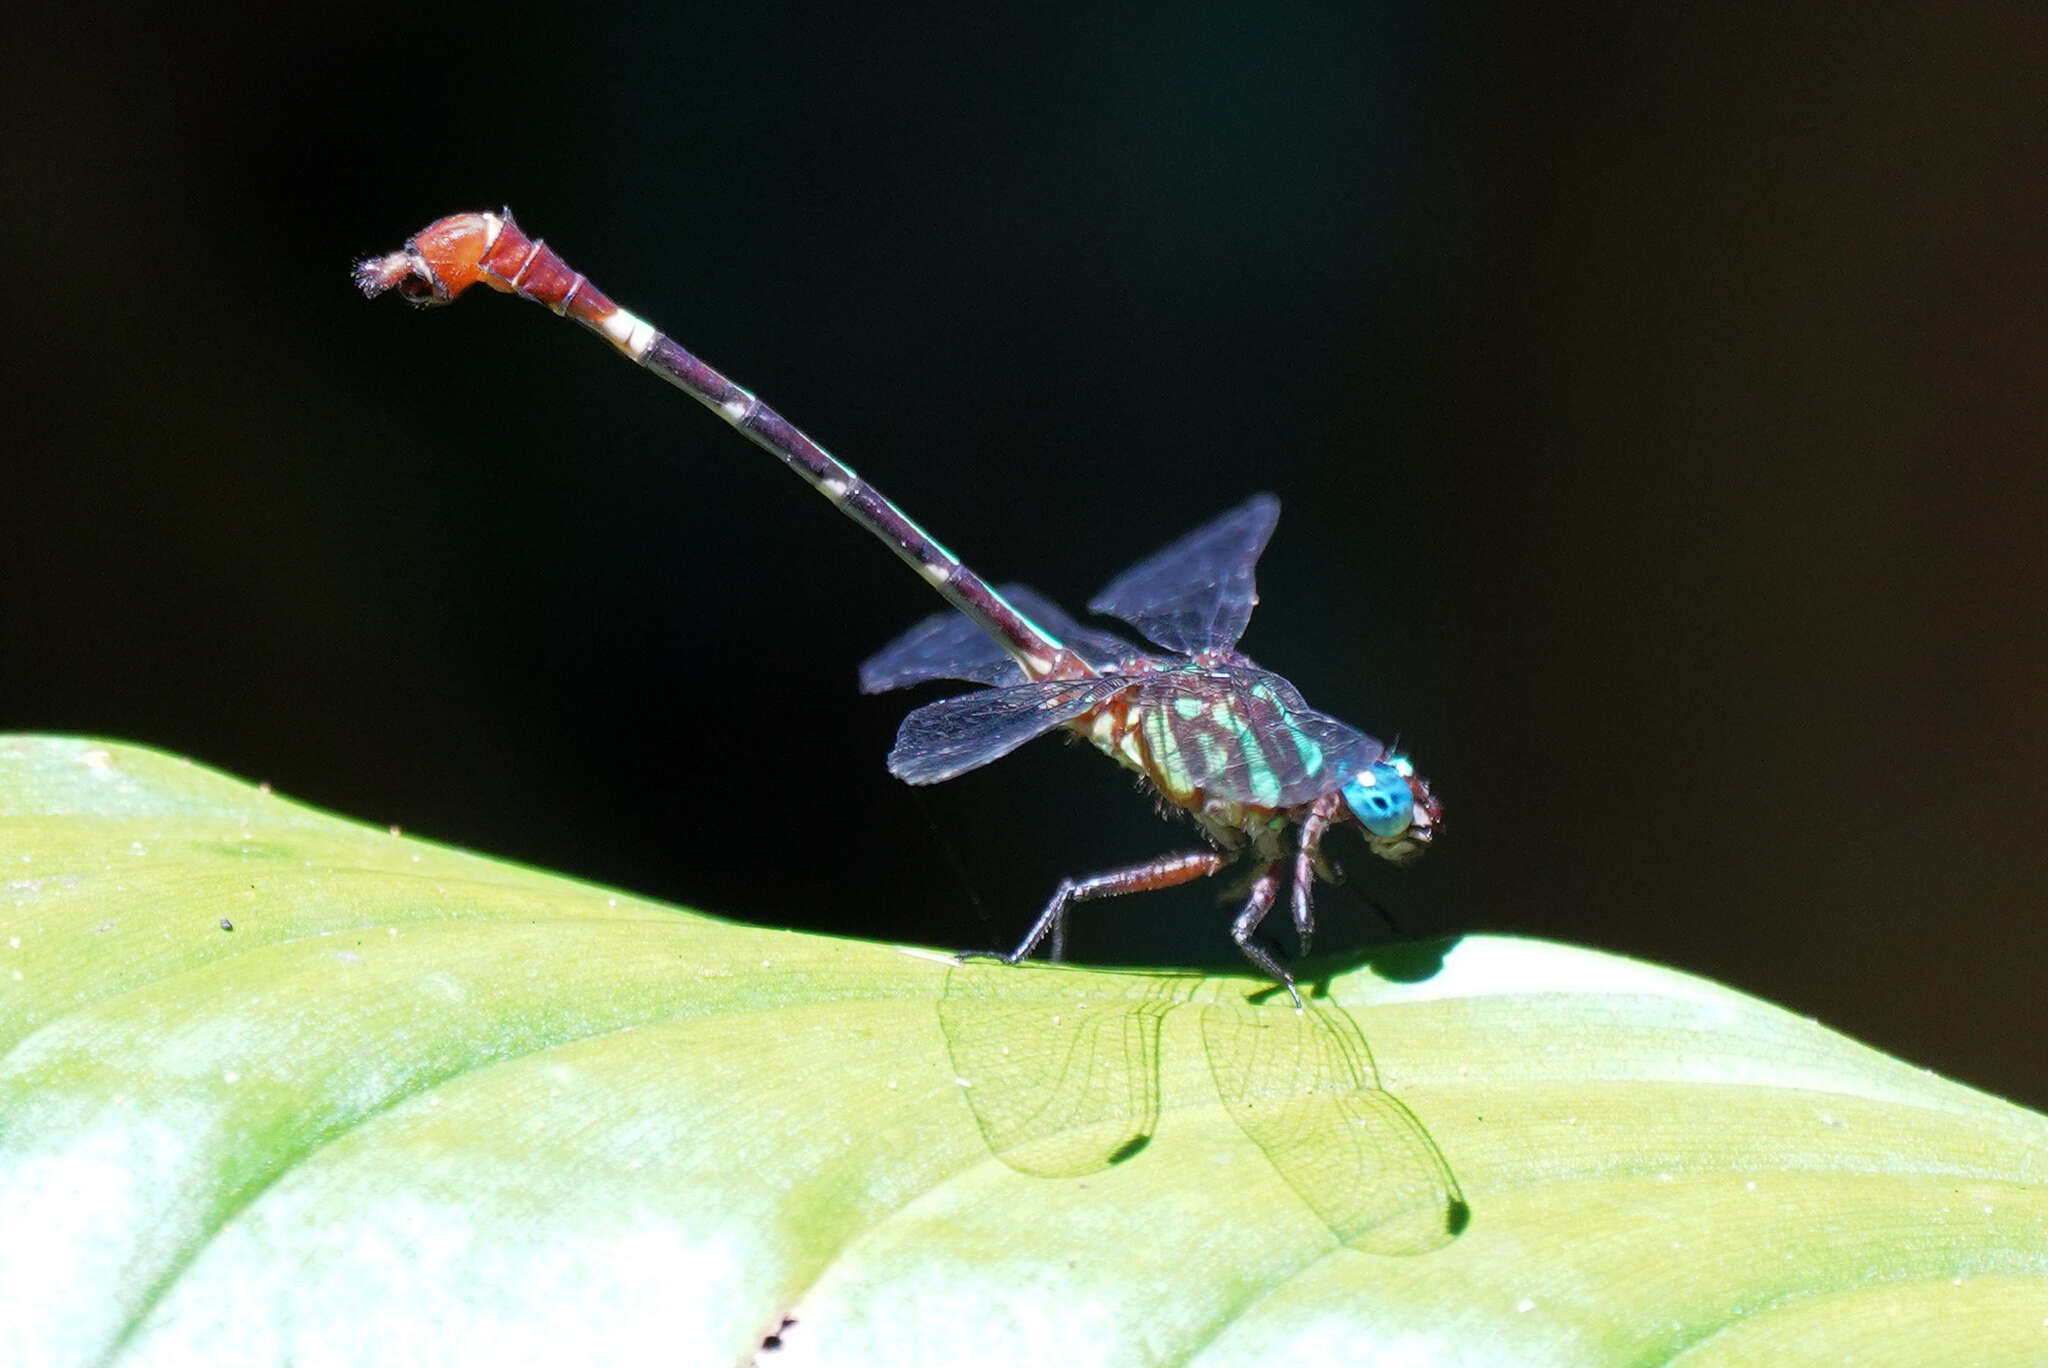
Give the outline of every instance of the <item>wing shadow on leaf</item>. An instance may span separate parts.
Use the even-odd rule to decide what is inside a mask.
[[[1201,1005],[1201,1035],[1217,1097],[1236,1126],[1341,1243],[1369,1253],[1408,1255],[1443,1247],[1469,1224],[1469,1208],[1442,1153],[1414,1113],[1384,1089],[1356,1020],[1325,999],[1306,1012],[1258,1003],[1224,980],[1217,1000]],[[1147,1147],[1161,1118],[1160,1045],[1164,1018],[1216,981],[1193,975],[1044,973],[970,962],[951,969],[938,1011],[957,1078],[992,1154],[1019,1173],[1048,1178],[1084,1176],[1132,1159]]]

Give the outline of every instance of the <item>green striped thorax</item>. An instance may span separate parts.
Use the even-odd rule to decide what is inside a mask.
[[[1133,702],[1149,775],[1171,800],[1191,806],[1203,796],[1227,795],[1230,800],[1273,812],[1293,811],[1335,792],[1342,794],[1345,815],[1359,821],[1375,854],[1398,863],[1414,856],[1431,840],[1437,812],[1435,801],[1406,758],[1308,708],[1286,679],[1243,662],[1195,661],[1149,671]]]

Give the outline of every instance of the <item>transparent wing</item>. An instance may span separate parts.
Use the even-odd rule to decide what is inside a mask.
[[[1069,680],[1044,680],[973,692],[928,704],[910,713],[901,725],[887,764],[893,774],[911,784],[938,783],[992,762],[1060,724],[1082,715],[1132,685],[1131,679],[1111,676]]]
[[[1342,722],[1309,708],[1291,682],[1270,672],[1242,667],[1210,673],[1191,668],[1144,676],[1137,709],[1148,753],[1169,790],[1273,808],[1292,808],[1325,794],[1386,754],[1382,743]]]
[[[1043,626],[1068,646],[1076,651],[1092,666],[1098,668],[1140,658],[1146,655],[1145,651],[1111,632],[1079,623],[1055,603],[1026,586],[1010,585],[998,591],[1029,618]]]
[[[1024,682],[1026,676],[1013,657],[989,635],[959,611],[949,610],[924,619],[862,664],[859,677],[862,693],[877,693],[935,679],[958,679],[992,686]],[[997,590],[1018,611],[1080,654],[1090,665],[1098,668],[1143,654],[1114,635],[1078,624],[1053,602],[1026,586],[1011,584]]]
[[[1184,537],[1117,577],[1090,602],[1090,611],[1113,616],[1132,624],[1157,645],[1185,654],[1233,645],[1244,632],[1257,601],[1254,568],[1277,522],[1280,502],[1271,494],[1260,494]]]
[[[1314,1000],[1304,1013],[1283,1004],[1263,1010],[1241,1000],[1209,1005],[1203,1012],[1204,1040],[1217,1091],[1233,1120],[1301,1199],[1350,1247],[1377,1254],[1418,1254],[1441,1247],[1462,1232],[1470,1210],[1441,1151],[1413,1113],[1383,1088],[1357,1021],[1333,1003]]]
[[[1009,1167],[1037,1177],[1074,1177],[1098,1171],[1141,1150],[1154,1133],[1160,1112],[1159,1043],[1162,1016],[1190,995],[1200,978],[1145,978],[1022,970],[1006,965],[968,963],[951,969],[938,1011],[955,1074],[990,1150]]]

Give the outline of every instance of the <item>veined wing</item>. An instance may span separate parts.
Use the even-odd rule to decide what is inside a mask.
[[[1198,791],[1210,798],[1282,809],[1312,801],[1384,756],[1386,748],[1377,740],[1309,707],[1288,680],[1270,672],[1244,667],[1211,672],[1189,667],[1145,675],[1137,704],[1141,732],[1160,783],[1170,796],[1184,797]]]
[[[1058,725],[1083,715],[1133,685],[1129,677],[1102,676],[1071,680],[1044,680],[978,691],[930,703],[911,712],[902,723],[887,763],[891,773],[913,785],[941,782],[994,761]]]
[[[1346,1245],[1366,1252],[1396,1255],[1426,1253],[1453,1240],[1469,1222],[1469,1209],[1441,1152],[1412,1111],[1384,1089],[1356,1020],[1333,1003],[1313,1000],[1303,1013],[1284,1005],[1262,1010],[1242,1000],[1212,1004],[1203,1010],[1203,1034],[1216,1089],[1228,1113],[1284,1180]]]
[[[1257,599],[1253,569],[1277,522],[1280,502],[1271,494],[1260,494],[1185,536],[1117,577],[1090,602],[1089,610],[1127,621],[1160,646],[1184,654],[1233,645],[1245,630]]]
[[[1009,1167],[1039,1177],[1073,1177],[1099,1171],[1141,1150],[1154,1133],[1160,1112],[1159,1043],[1162,1017],[1191,994],[1201,979],[1040,973],[1004,965],[968,963],[950,970],[938,1012],[956,1077],[991,1151]]]
[[[1092,666],[1099,669],[1144,657],[1147,652],[1113,633],[1078,622],[1053,601],[1022,585],[1011,585],[1000,591],[1027,616],[1047,628],[1065,644],[1079,653]]]
[[[957,679],[988,685],[1023,683],[1027,677],[1014,658],[991,636],[958,611],[950,610],[925,618],[861,665],[859,682],[863,693],[877,693],[935,679]],[[1082,656],[1092,666],[1098,668],[1142,655],[1142,651],[1112,634],[1081,625],[1050,600],[1024,585],[1002,585],[997,592],[1022,614]]]

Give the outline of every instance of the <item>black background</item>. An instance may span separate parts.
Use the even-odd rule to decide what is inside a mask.
[[[1448,834],[1426,862],[1357,880],[1409,932],[1492,931],[1581,942],[1711,975],[1978,1086],[2048,1105],[2041,988],[2048,951],[2048,641],[2044,632],[2048,12],[2034,2],[1918,8],[1870,4],[1574,8],[1163,7],[1156,11],[627,6],[527,11],[318,8],[204,22],[73,11],[14,24],[5,63],[6,571],[0,586],[0,725],[144,741],[364,819],[750,920],[961,947],[1012,939],[1058,878],[1184,844],[1098,756],[1045,743],[969,779],[913,796],[881,764],[906,698],[856,695],[855,664],[937,601],[892,558],[714,418],[538,309],[488,296],[427,317],[353,294],[346,268],[445,213],[508,204],[602,286],[779,406],[993,578],[1024,578],[1075,606],[1122,566],[1258,488],[1285,500],[1247,649],[1332,713],[1407,745],[1447,800]],[[1195,889],[1088,911],[1072,937],[1078,959],[1232,964],[1222,912]],[[1325,894],[1323,944],[1335,950],[1386,934],[1363,899]]]

